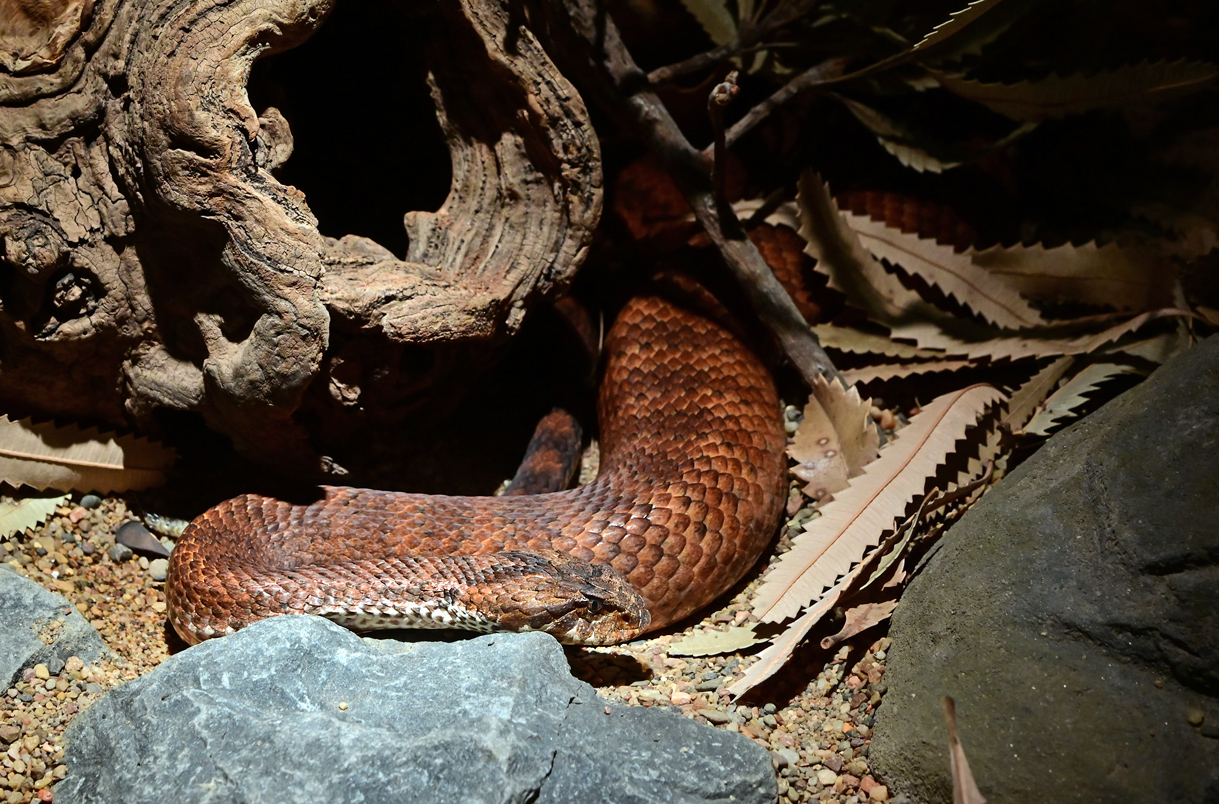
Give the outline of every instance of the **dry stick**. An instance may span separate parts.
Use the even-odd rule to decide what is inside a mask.
[[[729,148],[777,108],[786,103],[799,94],[815,87],[835,82],[840,79],[847,60],[843,58],[833,58],[816,65],[797,76],[767,98],[750,109],[726,134],[726,144]]]
[[[587,1],[573,0],[563,5],[572,29],[580,36],[592,62],[589,79],[615,114],[647,144],[671,175],[725,263],[743,289],[752,308],[777,339],[785,353],[809,388],[820,373],[842,379],[811,329],[748,236],[730,207],[721,210],[711,186],[705,157],[689,143],[660,99],[646,88],[646,77],[630,56],[610,16]]]
[[[759,46],[764,38],[776,30],[794,21],[804,15],[812,4],[808,2],[793,2],[789,7],[777,9],[756,25],[740,31],[735,40],[675,64],[659,68],[646,75],[648,84],[652,86],[662,85],[687,74],[709,68],[720,62]]]
[[[726,162],[726,150],[723,117],[723,110],[740,91],[736,83],[738,72],[734,70],[729,73],[722,82],[714,87],[708,97],[708,109],[713,135],[712,185],[717,204],[723,209],[728,207],[728,203],[725,188]]]

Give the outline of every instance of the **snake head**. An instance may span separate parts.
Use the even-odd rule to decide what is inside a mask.
[[[516,565],[519,575],[514,580],[515,587],[500,604],[499,627],[512,631],[545,631],[564,644],[587,645],[606,645],[630,640],[640,635],[650,624],[651,616],[641,596],[619,572],[608,566],[590,563],[563,553],[545,551],[527,552],[507,551],[497,556]]]

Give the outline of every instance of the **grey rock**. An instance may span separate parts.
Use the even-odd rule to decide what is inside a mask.
[[[122,524],[118,529],[115,536],[116,544],[125,546],[136,552],[149,556],[166,558],[170,554],[158,538],[141,523],[133,519]]]
[[[102,499],[98,496],[93,494],[87,494],[82,497],[80,503],[81,507],[91,510],[97,508],[100,504]]]
[[[954,696],[963,747],[983,794],[992,802],[1219,802],[1219,743],[1188,723],[1189,710],[1219,711],[1219,430],[1219,338],[1211,338],[1157,370],[1148,380],[1056,436],[967,513],[924,562],[893,618],[884,703],[879,710],[870,757],[893,788],[919,804],[951,800],[942,696]]]
[[[62,668],[65,660],[74,655],[88,663],[108,652],[96,630],[87,622],[69,601],[6,567],[0,570],[0,689],[8,688],[23,669],[40,663]],[[50,640],[45,643],[40,637]]]
[[[110,559],[117,563],[123,563],[130,560],[134,554],[131,548],[126,545],[116,543],[107,550]]]
[[[773,802],[777,789],[768,753],[749,739],[705,726],[667,712],[609,705],[588,685],[572,678],[562,649],[548,634],[492,634],[454,643],[365,640],[319,617],[283,616],[256,623],[234,635],[200,644],[172,657],[150,673],[109,693],[73,721],[66,736],[69,777],[55,789],[56,802],[162,802],[169,789],[177,802],[293,802],[308,801],[403,802]]]

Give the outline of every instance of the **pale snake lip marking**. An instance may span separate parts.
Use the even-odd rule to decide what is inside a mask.
[[[280,614],[316,612],[355,629],[458,626],[481,630],[547,630],[566,643],[609,644],[672,624],[710,603],[738,581],[767,547],[786,498],[785,434],[773,380],[763,365],[735,336],[709,319],[656,296],[640,296],[627,303],[606,338],[606,370],[598,398],[602,468],[593,483],[563,492],[509,497],[459,497],[324,486],[320,500],[303,506],[256,495],[242,495],[212,508],[193,521],[171,555],[167,587],[168,612],[175,629],[189,643],[229,633],[256,620]]]

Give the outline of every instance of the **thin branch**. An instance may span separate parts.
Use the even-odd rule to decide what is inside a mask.
[[[777,108],[789,101],[797,95],[813,88],[837,82],[842,78],[841,70],[845,67],[846,59],[840,58],[833,58],[814,66],[794,78],[774,93],[770,97],[751,108],[744,117],[731,127],[726,134],[726,144],[729,148]]]
[[[795,2],[786,8],[780,7],[755,25],[742,29],[735,40],[716,47],[711,50],[677,63],[656,69],[647,75],[647,82],[652,86],[659,86],[691,73],[710,68],[721,62],[763,45],[762,40],[776,30],[789,24],[804,15],[812,7],[812,2]]]
[[[570,67],[585,73],[586,83],[618,121],[644,141],[669,172],[726,265],[744,291],[753,310],[774,335],[787,356],[810,387],[819,374],[841,377],[798,309],[748,236],[730,207],[721,210],[713,192],[705,157],[688,142],[662,101],[647,87],[647,77],[636,65],[608,14],[598,13],[596,0],[571,0],[566,4],[538,3],[541,13],[559,13],[567,16],[551,27],[553,36],[575,35],[582,41],[570,44],[569,54],[583,51],[588,59]]]
[[[736,83],[738,72],[734,70],[727,75],[724,80],[713,88],[708,98],[708,112],[713,133],[712,183],[717,204],[725,207],[728,203],[725,188],[726,164],[726,152],[723,110],[740,91]]]

